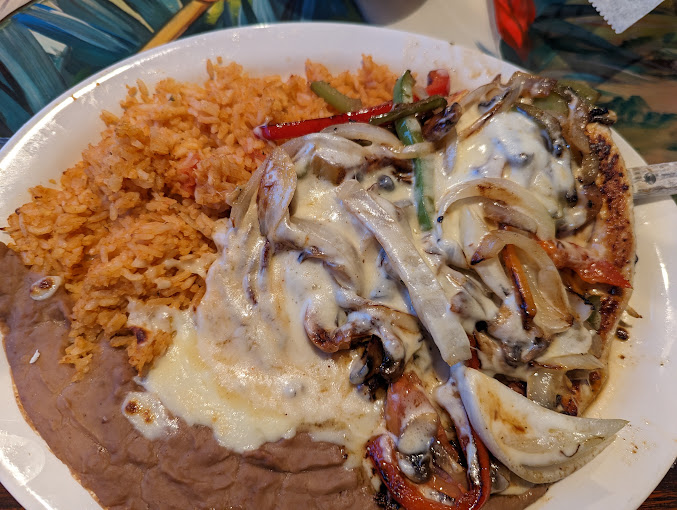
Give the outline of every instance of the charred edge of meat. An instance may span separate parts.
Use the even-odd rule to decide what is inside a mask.
[[[615,112],[611,111],[605,107],[594,107],[589,111],[589,115],[588,120],[592,123],[599,123],[608,126],[615,124],[617,120],[617,116]]]

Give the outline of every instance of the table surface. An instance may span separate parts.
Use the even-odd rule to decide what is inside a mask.
[[[673,510],[677,508],[677,467],[673,466],[659,485],[641,507],[641,510]],[[0,485],[0,510],[15,510],[23,508],[16,501],[6,490],[5,488]]]

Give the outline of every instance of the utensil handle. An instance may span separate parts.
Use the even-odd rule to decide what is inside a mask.
[[[677,193],[677,162],[669,162],[640,167],[629,168],[633,184],[633,195],[635,199],[672,195]]]

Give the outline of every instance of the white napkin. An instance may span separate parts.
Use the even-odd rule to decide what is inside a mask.
[[[22,5],[28,3],[29,0],[0,0],[0,20],[1,20],[8,15],[18,8]]]
[[[592,4],[605,20],[609,23],[616,33],[620,33],[624,31],[643,17],[660,4],[664,0],[590,0]]]

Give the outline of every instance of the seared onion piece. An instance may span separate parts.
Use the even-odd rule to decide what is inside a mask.
[[[465,112],[469,107],[479,103],[485,102],[487,98],[491,98],[502,92],[503,88],[501,84],[501,75],[497,75],[491,82],[481,86],[465,94],[459,99],[459,103]],[[487,104],[484,106],[488,107],[491,106]]]
[[[531,287],[536,304],[538,320],[536,324],[550,334],[566,330],[573,322],[573,317],[569,309],[568,297],[558,271],[555,265],[547,254],[536,241],[523,235],[507,231],[494,231],[484,237],[472,259],[472,263],[477,263],[487,258],[495,257],[506,245],[511,244],[517,247],[537,265],[536,281]]]
[[[517,475],[533,483],[551,483],[564,478],[584,465],[610,444],[614,436],[627,422],[623,420],[596,419],[567,416],[542,407],[478,370],[465,367],[460,364],[452,367],[452,377],[458,386],[461,398],[471,424],[493,455]]]
[[[295,228],[288,240],[293,243],[293,247],[301,250],[300,258],[304,260],[308,258],[320,260],[331,273],[339,285],[358,293],[360,292],[363,276],[357,252],[351,244],[335,229],[329,229],[320,224],[308,220],[294,218],[291,223]]]
[[[267,237],[273,241],[277,241],[279,236],[278,231],[282,232],[289,224],[289,206],[296,190],[297,178],[293,163],[289,157],[281,149],[275,149],[269,158],[265,171],[261,177],[257,198],[258,216],[260,229],[263,236]]]
[[[588,121],[589,111],[586,104],[571,88],[565,87],[560,87],[558,91],[568,101],[568,114],[566,120],[562,125],[567,140],[585,156],[590,152],[589,141],[585,132]]]
[[[500,84],[500,74],[490,83],[465,96],[461,101],[461,105],[465,111],[470,106],[477,103],[480,108],[485,107],[489,109],[468,127],[459,132],[459,139],[463,140],[477,131],[492,117],[497,114],[509,110],[521,96],[530,97],[544,97],[548,95],[555,85],[555,80],[538,77],[522,72],[515,72],[505,86]],[[490,94],[497,94],[488,102],[484,103],[483,99]]]
[[[519,229],[529,232],[537,232],[538,226],[534,220],[526,214],[508,206],[500,202],[483,202],[482,205],[484,212],[484,216],[500,224],[510,225]]]
[[[319,174],[325,166],[333,167],[341,177],[337,179],[328,179],[337,184],[341,182],[349,170],[366,166],[371,162],[384,159],[401,160],[408,160],[430,154],[434,148],[433,144],[429,142],[424,142],[405,147],[403,144],[391,145],[392,140],[381,132],[373,133],[367,133],[366,125],[349,124],[342,129],[338,129],[339,133],[348,134],[351,130],[351,126],[361,126],[353,129],[375,138],[383,139],[386,143],[379,142],[364,146],[352,140],[352,136],[339,136],[328,131],[310,134],[303,137],[290,140],[281,146],[290,155],[296,164],[305,158],[310,163],[314,171]],[[358,132],[352,133],[357,136]]]
[[[458,135],[459,140],[462,140],[470,136],[481,129],[490,118],[499,113],[507,111],[512,107],[519,98],[521,90],[516,86],[515,88],[507,88],[498,98],[489,110],[483,114],[469,126],[459,132]]]
[[[483,198],[503,202],[508,206],[516,208],[518,211],[531,217],[537,225],[536,233],[540,239],[550,239],[555,237],[555,224],[547,210],[535,196],[523,187],[509,179],[491,178],[484,178],[461,183],[450,188],[441,199],[437,217],[443,216],[450,207],[460,200],[471,198]],[[436,236],[441,237],[441,225],[436,222]],[[524,222],[518,220],[516,226],[524,226]]]
[[[449,303],[435,275],[418,252],[409,236],[410,226],[399,224],[397,211],[391,203],[362,189],[356,181],[347,181],[340,187],[338,195],[347,210],[367,228],[371,231],[386,253],[393,267],[407,288],[414,308],[419,318],[434,340],[444,360],[451,365],[470,357],[470,350],[468,340],[458,318],[450,309]]]
[[[338,136],[355,141],[367,141],[379,145],[386,145],[395,149],[402,149],[403,145],[399,138],[390,131],[379,126],[375,126],[368,123],[350,123],[332,126],[324,129],[320,132]]]
[[[596,357],[588,352],[584,354],[571,354],[553,357],[549,357],[543,362],[543,356],[534,362],[534,366],[538,367],[541,366],[558,369],[562,369],[566,371],[579,369],[582,370],[595,370],[604,368],[604,364]]]
[[[244,188],[241,189],[231,209],[230,219],[234,227],[240,228],[249,209],[253,198],[258,191],[260,181],[264,173],[268,170],[270,166],[275,164],[272,158],[267,158],[257,169],[248,180]]]
[[[491,229],[481,217],[481,211],[477,204],[472,204],[459,211],[460,215],[460,230],[462,234],[462,242],[465,257],[469,267],[477,247],[485,235],[489,233]],[[498,258],[492,258],[473,265],[472,268],[479,276],[487,287],[495,294],[502,299],[513,293],[513,285],[507,276],[504,268]]]
[[[557,395],[561,395],[566,391],[565,378],[565,370],[542,368],[539,369],[529,374],[527,381],[527,398],[548,409],[554,410],[557,405]]]
[[[259,186],[257,198],[259,225],[262,234],[272,242],[285,247],[302,251],[302,258],[316,258],[322,261],[339,285],[349,288],[357,293],[361,291],[362,273],[361,266],[358,262],[359,258],[352,244],[342,239],[341,235],[334,230],[329,230],[312,222],[294,221],[290,219],[289,208],[296,189],[297,178],[294,166],[290,158],[282,148],[276,148],[270,156],[259,179]]]
[[[320,173],[324,165],[339,169],[345,176],[346,170],[366,166],[370,152],[366,148],[355,142],[342,137],[326,133],[314,133],[302,137],[291,139],[281,146],[292,159],[295,165],[304,160],[306,164],[312,164],[316,173]]]

